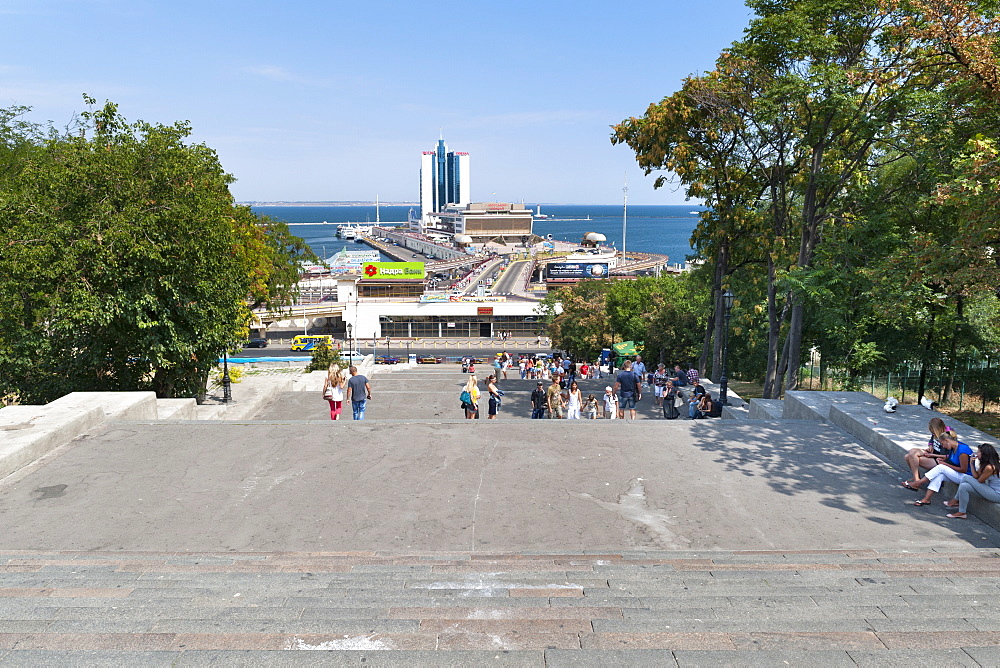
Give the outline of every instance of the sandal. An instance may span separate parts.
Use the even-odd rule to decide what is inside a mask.
[[[967,519],[967,515],[966,514],[950,513],[946,515],[946,517],[956,519]]]
[[[916,500],[913,505],[916,506],[925,506],[930,505],[931,502],[928,501]]]
[[[909,480],[904,480],[900,482],[903,487],[912,491],[919,491],[918,487],[913,486]]]

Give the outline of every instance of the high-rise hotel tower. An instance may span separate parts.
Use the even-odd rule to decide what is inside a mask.
[[[439,139],[435,151],[424,151],[421,157],[420,184],[421,223],[428,224],[430,214],[443,211],[450,206],[465,206],[471,202],[470,187],[470,161],[469,154],[464,152],[449,152],[443,139]]]

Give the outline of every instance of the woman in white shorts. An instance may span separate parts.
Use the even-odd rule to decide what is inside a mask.
[[[653,379],[655,403],[657,407],[662,407],[664,398],[666,394],[666,384],[668,376],[666,372],[664,363],[660,363],[653,375]]]

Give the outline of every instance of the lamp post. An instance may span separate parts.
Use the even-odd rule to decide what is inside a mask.
[[[387,359],[387,363],[389,358],[391,358],[390,341],[390,337],[386,335]]]
[[[727,374],[729,327],[729,323],[731,314],[731,310],[735,300],[735,296],[728,288],[722,296],[724,308],[724,329],[722,365],[722,370],[720,380],[720,404],[724,406],[728,405],[728,379]]]
[[[349,353],[353,351],[353,346],[351,337],[352,327],[351,323],[346,323],[346,329],[348,340],[348,349]]]
[[[222,379],[223,395],[223,403],[227,404],[232,400],[231,389],[231,379],[228,370],[228,351],[224,351],[224,371]]]

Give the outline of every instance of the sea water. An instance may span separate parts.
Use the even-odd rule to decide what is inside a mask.
[[[692,254],[690,239],[702,207],[694,205],[629,205],[625,230],[626,251],[647,252],[668,255],[670,263],[681,263]],[[342,223],[347,222],[373,224],[376,218],[375,206],[252,206],[254,211],[288,223],[292,233],[304,239],[318,256],[328,257],[346,246],[348,250],[359,250],[368,246],[336,238],[337,225],[309,225],[303,223]],[[551,218],[534,221],[534,233],[545,238],[550,233],[555,240],[579,243],[586,233],[595,232],[605,235],[608,245],[621,251],[623,238],[623,205],[542,205],[542,213]],[[418,207],[407,205],[397,206],[381,205],[377,215],[382,222],[405,222],[411,209],[419,211]],[[534,210],[538,207],[528,204]]]

